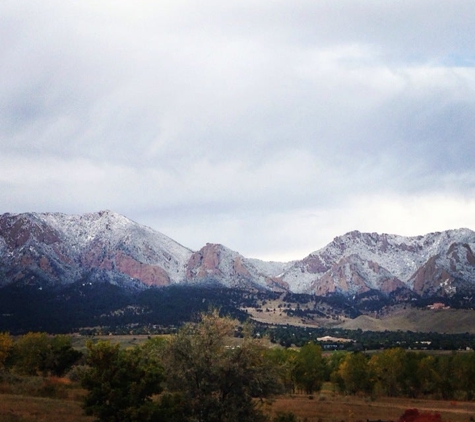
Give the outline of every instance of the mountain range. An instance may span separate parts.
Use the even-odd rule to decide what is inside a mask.
[[[111,211],[103,211],[79,215],[70,215],[59,213],[7,213],[0,216],[0,293],[5,286],[33,286],[39,289],[59,288],[76,283],[93,283],[104,282],[129,289],[142,289],[175,285],[214,286],[246,290],[302,293],[324,296],[337,293],[348,297],[375,292],[384,295],[406,291],[421,297],[448,296],[461,293],[471,294],[475,289],[475,232],[465,228],[433,233],[414,237],[353,231],[337,237],[326,246],[297,261],[287,262],[269,262],[248,258],[220,244],[206,244],[197,252],[152,229]]]

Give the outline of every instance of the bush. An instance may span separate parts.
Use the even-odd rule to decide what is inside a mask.
[[[36,375],[41,374],[45,376],[48,375],[62,376],[82,356],[82,353],[73,349],[70,337],[62,335],[50,336],[45,333],[30,333],[23,336],[14,343],[13,347],[12,358],[14,370],[19,374],[28,375]]]
[[[70,381],[75,382],[80,382],[84,376],[85,372],[89,369],[86,365],[74,365],[66,375],[66,376]]]
[[[278,412],[276,416],[274,417],[273,422],[297,422],[300,420],[291,412]]]
[[[119,345],[112,346],[109,342],[98,342],[97,344],[87,343],[88,351],[86,363],[89,367],[82,378],[82,386],[88,390],[83,406],[87,414],[95,416],[102,422],[131,422],[151,420],[156,409],[151,399],[152,395],[160,393],[162,389],[160,385],[163,379],[163,369],[160,364],[142,348],[136,348],[128,350],[121,350]]]

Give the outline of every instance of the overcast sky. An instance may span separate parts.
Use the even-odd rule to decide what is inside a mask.
[[[475,2],[471,0],[225,0],[183,1],[1,0],[0,11],[0,212],[62,212],[75,214],[110,209],[157,230],[195,251],[208,242],[220,243],[249,257],[279,260],[300,259],[350,230],[412,235],[463,227],[475,228]]]

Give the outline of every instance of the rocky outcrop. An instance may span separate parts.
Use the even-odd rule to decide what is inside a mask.
[[[248,258],[219,244],[207,244],[198,251],[192,251],[162,234],[108,210],[81,215],[70,215],[55,213],[4,214],[0,216],[0,287],[13,283],[58,286],[80,280],[92,273],[97,279],[116,280],[134,285],[163,287],[173,284],[205,284],[246,289],[262,289],[321,295],[336,293],[351,295],[378,293],[386,295],[399,291],[411,291],[421,296],[450,295],[463,290],[475,290],[475,233],[468,229],[452,230],[413,237],[406,237],[386,234],[351,232],[335,238],[331,243],[301,260],[289,263],[267,262]]]
[[[212,244],[208,244],[200,250],[192,254],[186,268],[186,276],[189,281],[193,280],[196,278],[200,279],[209,278],[218,278],[223,274],[219,268],[221,261],[221,256],[222,249],[221,245]]]
[[[182,267],[182,262],[191,254],[189,250],[160,234],[139,225],[117,214],[107,211],[80,216],[70,216],[59,214],[5,214],[0,217],[0,241],[3,245],[0,256],[0,271],[6,276],[0,281],[3,285],[15,282],[36,281],[42,285],[58,285],[71,283],[81,279],[91,270],[99,270],[106,274],[108,279],[119,278],[123,280],[125,276],[149,286],[167,286],[173,281],[164,266],[178,272],[175,267]]]
[[[256,260],[251,260],[247,259],[238,253],[227,248],[219,244],[207,244],[200,250],[192,254],[186,266],[186,279],[187,283],[198,283],[202,282],[219,284],[228,287],[256,289],[286,290],[285,282],[282,281],[277,277],[272,276],[272,271],[264,271],[256,264]]]
[[[453,294],[462,289],[473,288],[475,284],[475,256],[472,252],[475,244],[475,233],[467,229],[460,229],[414,237],[406,237],[386,234],[351,232],[336,238],[327,246],[296,263],[283,274],[282,280],[287,282],[293,291],[323,295],[336,292],[352,295],[374,290],[387,294],[402,288],[412,290],[420,295],[445,294]]]

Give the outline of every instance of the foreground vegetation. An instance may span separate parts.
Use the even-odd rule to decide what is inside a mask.
[[[152,421],[202,422],[289,421],[353,421],[369,419],[397,420],[404,410],[414,407],[443,414],[450,420],[468,420],[475,415],[475,351],[435,355],[396,348],[385,349],[376,353],[337,351],[325,355],[318,344],[308,342],[299,349],[268,347],[270,343],[252,336],[253,327],[237,324],[233,319],[220,317],[217,312],[204,313],[196,324],[187,324],[173,336],[148,338],[139,344],[122,346],[108,341],[89,341],[83,351],[74,348],[70,336],[50,336],[44,333],[31,333],[15,338],[5,333],[0,335],[0,420],[27,422],[34,420],[65,420],[117,422]],[[42,416],[48,409],[57,409],[51,417]]]
[[[417,408],[421,412],[440,414],[443,422],[471,422],[475,416],[475,403],[421,399],[389,398],[381,397],[371,401],[367,397],[355,396],[346,396],[332,393],[330,385],[328,391],[324,389],[322,393],[311,397],[301,394],[279,396],[264,406],[264,413],[272,420],[280,417],[280,421],[333,422],[351,422],[371,420],[397,421],[407,408]],[[57,422],[93,422],[95,417],[85,415],[80,397],[50,398],[13,394],[0,393],[0,422],[36,422],[40,421]],[[84,393],[76,384],[66,387],[69,393],[78,396]],[[294,414],[294,419],[289,418],[288,414]],[[287,415],[287,419],[282,418]]]

